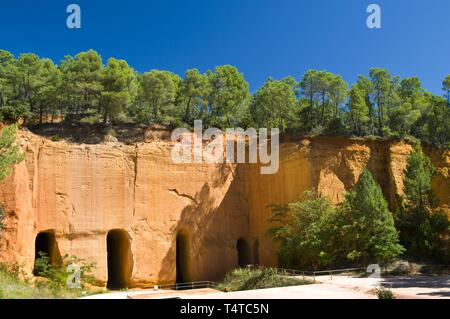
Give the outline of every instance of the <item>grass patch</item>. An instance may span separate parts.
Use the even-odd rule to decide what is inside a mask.
[[[88,273],[93,267],[93,265],[81,262],[75,257],[63,257],[63,262],[60,267],[56,267],[49,265],[47,256],[43,255],[36,262],[35,268],[40,276],[38,277],[29,278],[23,270],[21,266],[17,264],[12,264],[0,263],[0,299],[68,299],[77,298],[97,293],[104,292],[104,289],[99,288],[95,288],[90,285],[90,276]],[[69,274],[65,270],[67,265],[76,260],[81,266],[82,283],[81,288],[69,288],[66,283]]]
[[[223,291],[237,291],[259,289],[292,286],[310,284],[314,283],[312,281],[295,278],[280,274],[275,269],[267,268],[238,268],[228,273],[223,281],[216,288]]]
[[[10,273],[0,269],[0,299],[57,299],[76,298],[90,294],[86,291],[81,289],[71,289],[49,285],[46,283],[37,281],[33,283],[30,280],[17,277]]]

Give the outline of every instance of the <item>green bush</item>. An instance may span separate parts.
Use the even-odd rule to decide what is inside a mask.
[[[334,261],[331,254],[333,249],[331,246],[335,237],[334,223],[333,223],[335,211],[330,202],[326,197],[322,197],[314,192],[304,192],[298,201],[287,205],[272,205],[273,213],[270,222],[276,226],[269,229],[267,233],[271,238],[280,244],[278,255],[280,264],[284,267],[297,267],[303,269],[308,268],[317,269],[330,264]]]
[[[57,134],[50,137],[51,141],[57,142],[61,140],[61,137]]]
[[[313,282],[309,280],[305,280],[287,276],[279,273],[275,269],[267,268],[237,268],[228,273],[222,283],[217,286],[218,289],[224,291],[235,291],[259,289],[292,286],[310,284]]]
[[[390,289],[380,288],[376,290],[376,292],[378,299],[395,299],[395,297],[393,293]]]
[[[287,205],[272,205],[273,211],[272,217],[269,221],[275,225],[269,229],[268,235],[279,244],[278,256],[279,262],[283,267],[315,270],[327,267],[339,267],[365,265],[373,263],[383,264],[389,262],[404,252],[404,248],[399,244],[398,234],[394,224],[394,220],[380,187],[375,181],[368,170],[364,170],[356,187],[345,195],[345,201],[334,208],[328,199],[313,192],[305,192],[298,201]]]
[[[104,129],[104,135],[107,136],[111,136],[116,137],[117,135],[117,134],[116,130],[112,127],[109,126]]]
[[[82,295],[82,290],[78,289],[73,289],[69,290],[64,288],[51,286],[44,283],[39,283],[33,284],[27,276],[21,265],[16,263],[10,264],[4,263],[0,263],[0,299],[37,299],[60,298],[74,298]]]
[[[48,280],[46,284],[51,286],[58,287],[66,287],[68,279],[71,273],[68,272],[67,269],[69,265],[76,264],[80,267],[81,283],[83,288],[87,284],[91,284],[94,282],[94,278],[91,273],[95,266],[95,263],[87,263],[85,260],[77,258],[76,256],[71,256],[67,254],[62,257],[59,265],[53,265],[50,263],[50,259],[45,253],[39,252],[39,258],[35,260],[34,270],[36,275],[46,278]]]
[[[0,299],[38,299],[71,298],[77,298],[88,293],[88,292],[81,289],[68,289],[65,287],[57,287],[43,283],[36,282],[35,284],[31,283],[29,279],[20,277],[16,273],[12,273],[4,269],[10,269],[10,267],[4,265],[0,270]]]
[[[20,147],[15,143],[16,139],[16,134],[17,128],[16,124],[0,129],[0,181],[7,177],[11,173],[13,165],[19,163],[24,159],[24,155],[22,152]]]
[[[16,262],[9,264],[2,262],[4,263],[0,263],[0,272],[4,272],[7,273],[13,277],[19,279],[19,278],[26,279],[26,274],[24,270],[23,269],[22,265],[21,265]]]
[[[377,184],[369,170],[365,169],[358,182],[355,189],[346,194],[344,202],[337,207],[336,221],[335,222],[337,234],[333,239],[336,249],[345,255],[346,259],[353,263],[365,265],[372,263],[384,264],[388,263],[401,254],[406,250],[399,243],[399,236],[395,226],[393,215],[389,210],[387,202],[384,197],[380,186]]]

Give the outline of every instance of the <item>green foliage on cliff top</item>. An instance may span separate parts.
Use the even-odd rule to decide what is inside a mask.
[[[339,75],[323,70],[309,70],[304,73],[280,79],[268,78],[266,82],[252,94],[243,74],[233,65],[218,66],[201,74],[197,69],[186,70],[184,77],[165,70],[149,70],[143,73],[137,72],[123,60],[109,59],[106,63],[96,51],[92,50],[65,57],[59,64],[31,53],[16,55],[0,49],[0,121],[16,121],[21,117],[28,123],[78,122],[156,124],[184,127],[192,126],[195,119],[201,119],[206,127],[277,127],[284,132],[306,134],[322,134],[395,137],[407,137],[412,136],[431,143],[448,146],[450,142],[449,118],[450,114],[450,75],[443,79],[442,96],[432,94],[424,89],[417,77],[403,78],[391,74],[387,69],[371,68],[366,76],[360,76],[356,82],[350,85]]]
[[[66,286],[56,285],[49,281],[36,279],[33,281],[27,277],[20,265],[16,264],[10,264],[0,263],[0,299],[60,299],[77,298],[86,295],[100,292],[83,289],[68,289]]]

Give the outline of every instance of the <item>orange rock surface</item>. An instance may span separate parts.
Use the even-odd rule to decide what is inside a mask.
[[[344,192],[354,186],[366,165],[380,184],[393,209],[396,196],[403,192],[402,175],[411,146],[403,141],[394,142],[324,137],[306,139],[282,144],[280,155],[280,169],[276,175],[261,175],[257,164],[174,164],[170,158],[171,143],[159,140],[129,146],[119,143],[107,143],[90,145],[53,142],[28,132],[20,131],[18,141],[26,153],[26,160],[16,166],[13,174],[0,185],[0,202],[4,204],[5,211],[4,230],[0,239],[0,261],[19,262],[31,275],[35,258],[35,242],[39,232],[52,232],[55,236],[58,250],[61,255],[72,254],[97,264],[94,273],[98,281],[105,284],[108,280],[108,232],[118,228],[126,234],[129,245],[127,266],[132,274],[128,286],[171,283],[177,279],[177,234],[183,251],[178,267],[183,267],[183,281],[218,280],[228,271],[238,265],[237,241],[242,238],[246,246],[244,253],[246,261],[268,265],[276,265],[275,249],[265,234],[271,212],[267,205],[295,201],[304,190],[313,189],[327,196],[335,203],[342,201]],[[433,185],[444,209],[450,207],[450,152],[426,147],[426,152],[438,169]]]

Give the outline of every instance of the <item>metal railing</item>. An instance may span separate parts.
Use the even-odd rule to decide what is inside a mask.
[[[316,276],[329,274],[331,280],[333,279],[333,275],[345,273],[349,273],[366,274],[368,269],[363,267],[355,268],[349,268],[328,270],[312,271],[307,271],[292,269],[278,268],[250,265],[250,267],[255,268],[268,268],[275,269],[278,273],[289,276],[302,276],[303,280],[306,277],[312,277],[315,282]],[[420,272],[424,274],[431,273],[435,273],[440,271],[447,274],[450,273],[450,265],[425,265],[420,268]],[[381,269],[381,273],[389,275],[392,271],[385,269]]]
[[[323,275],[329,275],[332,281],[334,275],[346,273],[366,273],[367,268],[362,267],[356,268],[348,268],[327,270],[311,271],[284,268],[268,267],[257,265],[248,265],[244,268],[265,269],[274,269],[278,274],[287,276],[300,277],[300,275],[304,281],[308,277],[313,279],[314,282],[316,282],[316,276]],[[147,286],[143,287],[157,290],[161,289],[172,290],[180,290],[195,289],[210,288],[215,289],[219,283],[212,281],[194,281],[196,282],[177,283],[173,284],[157,285]],[[449,269],[450,265],[428,265],[427,267],[434,269],[438,268]]]
[[[218,283],[211,281],[198,281],[194,282],[178,283],[172,284],[158,285],[146,286],[142,288],[152,288],[156,290],[161,290],[159,289],[168,290],[183,290],[194,289],[211,288],[215,288],[218,284]]]
[[[249,265],[246,267],[253,268],[267,268],[276,270],[280,274],[288,276],[296,276],[294,277],[302,276],[303,281],[307,277],[312,277],[315,283],[316,277],[317,276],[322,274],[326,274],[330,275],[330,279],[332,280],[334,275],[341,273],[355,273],[365,272],[367,269],[362,267],[358,268],[353,268],[335,269],[329,270],[311,271],[307,271],[295,269],[278,268],[272,267],[267,267],[255,265]]]

